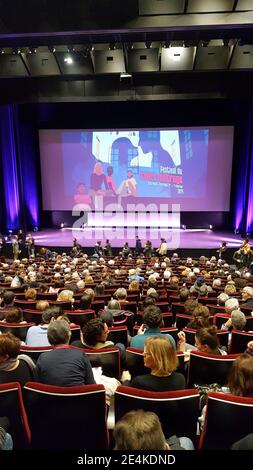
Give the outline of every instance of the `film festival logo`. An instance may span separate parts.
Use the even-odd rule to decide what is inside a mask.
[[[73,208],[71,216],[79,218],[72,224],[72,233],[74,237],[78,238],[80,242],[87,239],[96,241],[105,238],[111,241],[116,240],[134,240],[136,236],[136,227],[138,227],[138,235],[141,239],[146,240],[158,241],[160,243],[161,238],[165,238],[167,243],[168,249],[177,249],[180,245],[180,210],[180,204],[157,204],[153,203],[145,205],[140,203],[136,204],[131,203],[126,205],[126,211],[119,203],[112,203],[108,204],[104,207],[102,197],[96,199],[95,211],[87,204],[76,204]]]

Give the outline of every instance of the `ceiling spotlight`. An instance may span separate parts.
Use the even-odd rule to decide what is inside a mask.
[[[182,227],[183,230],[186,230],[186,225],[183,224]]]
[[[12,51],[13,54],[20,54],[21,51],[20,48],[13,48]]]
[[[123,72],[120,74],[120,78],[122,79],[127,78],[132,78],[132,74],[131,74],[127,72]]]
[[[37,51],[37,47],[29,47],[29,52],[30,54],[34,53],[34,55]]]
[[[76,50],[75,49],[73,45],[68,45],[67,48],[68,52],[72,52]]]
[[[152,44],[151,41],[146,41],[145,44],[145,48],[150,49]]]
[[[109,44],[109,50],[115,50],[116,48],[116,44],[113,42]]]
[[[239,234],[239,229],[235,229],[234,232],[235,234]]]
[[[211,230],[213,229],[213,225],[210,224],[209,227],[210,231]]]
[[[55,53],[56,51],[56,50],[55,46],[50,46],[52,45],[48,46],[48,48],[51,53]]]
[[[68,56],[64,58],[64,62],[68,64],[69,65],[73,63],[73,59],[69,56]]]
[[[63,221],[60,225],[61,228],[64,228],[64,224],[65,225]]]

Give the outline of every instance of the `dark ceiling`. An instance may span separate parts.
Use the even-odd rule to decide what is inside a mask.
[[[12,100],[20,102],[54,100],[139,99],[161,99],[182,98],[188,94],[194,97],[205,95],[225,97],[231,93],[252,95],[251,85],[253,70],[253,0],[85,0],[0,0],[0,76],[1,80],[0,101]],[[241,78],[238,82],[238,73]]]

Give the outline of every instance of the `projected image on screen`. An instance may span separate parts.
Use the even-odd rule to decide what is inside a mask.
[[[203,210],[208,210],[207,200],[210,196],[210,181],[217,186],[217,176],[215,181],[213,172],[219,159],[219,153],[229,156],[225,160],[226,164],[220,163],[224,168],[228,189],[230,188],[230,179],[233,136],[233,127],[199,128],[161,130],[157,129],[100,131],[72,130],[40,130],[40,146],[44,208],[50,210],[72,210],[74,204],[87,204],[94,208],[98,197],[103,198],[104,206],[111,203],[116,203],[125,209],[128,204],[176,202],[183,204],[183,210]],[[215,189],[216,193],[224,199],[226,194],[228,203],[230,190],[226,191]],[[57,180],[57,185],[53,180],[54,175]],[[221,139],[221,129],[223,129],[223,134]]]

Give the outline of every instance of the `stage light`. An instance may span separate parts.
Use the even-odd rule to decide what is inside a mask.
[[[213,225],[210,224],[209,227],[210,230],[213,230]]]
[[[6,236],[5,235],[4,239],[7,243],[8,240],[8,237]]]
[[[69,56],[68,56],[64,58],[64,62],[68,64],[69,65],[71,65],[73,63],[73,59]]]
[[[239,230],[237,229],[235,229],[234,232],[235,234],[239,234]]]
[[[126,72],[122,72],[120,75],[121,80],[122,79],[127,78],[132,78],[132,74]]]
[[[60,226],[62,228],[64,228],[64,224],[65,225],[63,221]]]
[[[186,230],[186,225],[183,224],[182,227],[183,230]]]
[[[8,233],[11,234],[13,233],[13,230],[8,230]]]
[[[36,226],[34,226],[33,230],[34,232],[38,232],[38,227]]]

